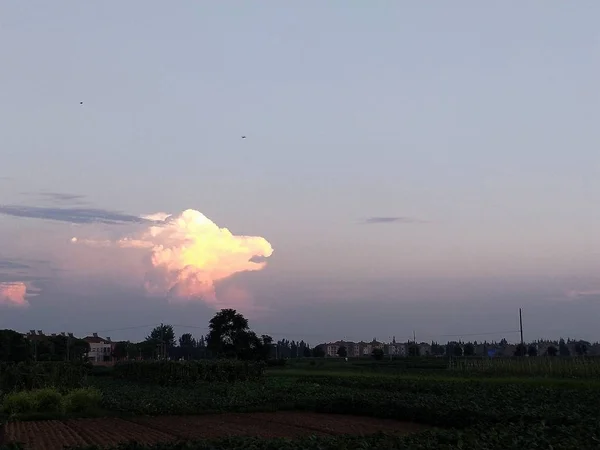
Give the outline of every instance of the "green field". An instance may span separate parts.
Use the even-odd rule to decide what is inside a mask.
[[[592,365],[597,363],[557,359],[554,366],[561,369],[518,371],[514,368],[531,367],[532,362],[515,361],[496,366],[496,377],[489,362],[483,373],[480,366],[456,368],[440,367],[438,361],[414,361],[412,367],[392,362],[385,363],[324,361],[312,364],[310,360],[284,367],[269,368],[263,375],[262,369],[230,362],[212,362],[191,366],[174,363],[149,363],[112,370],[98,370],[80,378],[79,384],[90,389],[80,391],[79,407],[74,409],[66,399],[74,389],[74,372],[62,385],[59,379],[44,375],[40,381],[12,384],[23,389],[42,386],[46,379],[63,398],[55,401],[46,391],[46,411],[41,410],[34,400],[30,401],[30,411],[3,410],[4,420],[26,420],[43,416],[50,418],[85,416],[195,415],[217,412],[236,412],[298,410],[359,415],[416,422],[436,426],[433,430],[404,437],[386,436],[311,438],[301,442],[248,439],[219,440],[209,444],[205,442],[186,443],[183,447],[161,444],[160,449],[189,448],[282,448],[330,449],[389,448],[422,449],[574,449],[599,448],[600,442],[600,380],[579,369],[584,364]],[[90,408],[86,408],[85,392],[91,393]],[[5,390],[3,404],[11,397]],[[238,370],[240,376],[231,375]]]

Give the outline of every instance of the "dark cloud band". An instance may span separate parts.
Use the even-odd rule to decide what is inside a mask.
[[[76,207],[70,208],[48,207],[42,207],[19,205],[0,205],[0,214],[16,217],[49,220],[80,224],[89,224],[96,223],[112,225],[132,223],[147,223],[151,221],[136,216],[115,211],[93,208],[82,208]]]

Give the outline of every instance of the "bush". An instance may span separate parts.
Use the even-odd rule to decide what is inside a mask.
[[[31,392],[21,391],[23,392],[14,392],[6,395],[3,402],[3,409],[4,413],[9,415],[27,413],[35,410],[35,405],[34,398]]]
[[[67,412],[84,412],[97,409],[99,406],[102,399],[102,394],[97,388],[81,388],[70,391],[64,398],[64,407]]]
[[[56,389],[50,388],[41,389],[29,392],[33,399],[34,408],[34,412],[49,413],[61,412],[62,408],[62,395]]]

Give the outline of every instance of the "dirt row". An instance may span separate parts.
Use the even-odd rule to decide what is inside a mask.
[[[212,438],[230,436],[252,436],[268,438],[277,437],[303,437],[308,435],[369,434],[380,431],[404,434],[425,430],[424,426],[410,423],[353,416],[295,412],[278,412],[273,413],[229,414],[190,416],[139,417],[125,420],[120,418],[57,420],[31,422],[13,422],[5,425],[5,440],[9,442],[22,442],[29,450],[61,450],[66,446],[83,446],[88,445],[111,446],[130,441],[148,444],[188,439]]]

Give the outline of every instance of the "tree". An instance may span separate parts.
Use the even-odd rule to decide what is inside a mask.
[[[455,357],[459,357],[463,356],[463,349],[461,345],[459,344],[457,344],[453,346],[453,354]]]
[[[420,349],[418,345],[416,344],[410,344],[408,350],[409,356],[415,357],[420,356]]]
[[[464,352],[464,356],[474,356],[475,354],[475,345],[469,342],[470,343],[465,344],[463,351]]]
[[[340,346],[337,351],[337,355],[340,357],[344,358],[347,357],[347,350],[345,346]]]
[[[270,348],[272,344],[272,337],[265,335],[259,338],[254,332],[249,329],[248,322],[243,315],[232,309],[222,309],[213,317],[209,323],[209,330],[207,347],[218,357],[233,357],[244,360],[259,359],[268,359],[270,352]]]
[[[194,354],[197,347],[197,342],[190,333],[184,333],[179,339],[179,346],[178,357],[182,357],[188,360],[191,359]]]
[[[575,345],[575,351],[578,356],[584,356],[587,354],[588,348],[588,343],[584,341],[578,341]]]
[[[570,356],[570,351],[567,345],[564,340],[564,339],[561,338],[559,342],[559,355],[562,356]]]
[[[552,345],[548,347],[546,352],[548,356],[554,357],[558,355],[558,349],[554,346]]]
[[[538,351],[536,346],[534,345],[530,345],[527,350],[527,354],[531,357],[534,357],[538,355]]]
[[[320,357],[325,357],[325,352],[322,346],[317,346],[313,348],[312,352],[312,356],[315,357],[322,358]]]
[[[112,354],[113,358],[117,360],[122,360],[127,358],[128,356],[128,350],[129,342],[121,341],[123,342],[116,342],[113,349]]]
[[[384,354],[383,349],[379,348],[375,348],[372,352],[372,357],[376,360],[382,360],[384,356]]]
[[[514,356],[525,356],[527,353],[527,346],[526,348],[525,344],[519,343],[516,347],[515,351],[514,352]]]
[[[5,329],[0,331],[0,361],[21,362],[26,361],[31,359],[32,355],[30,343],[23,335],[13,330]]]
[[[179,346],[183,348],[193,348],[197,346],[196,340],[193,337],[191,333],[184,333],[179,339]]]
[[[150,335],[146,337],[146,341],[150,341],[161,342],[167,346],[172,348],[175,344],[175,335],[174,330],[172,325],[161,324],[153,329],[150,334]]]

